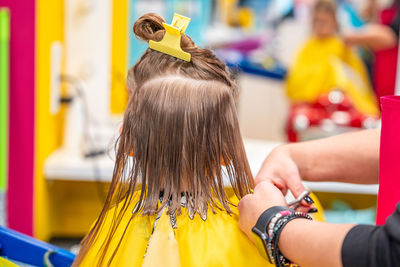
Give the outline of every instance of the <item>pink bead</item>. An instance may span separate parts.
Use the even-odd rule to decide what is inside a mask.
[[[279,213],[283,216],[292,214],[292,212],[288,210],[284,210],[286,211],[282,211]]]

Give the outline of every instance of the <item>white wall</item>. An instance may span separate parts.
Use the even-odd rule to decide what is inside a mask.
[[[239,78],[239,85],[241,89],[238,101],[238,112],[242,135],[247,138],[252,138],[276,141],[286,141],[285,124],[287,117],[289,105],[285,95],[283,82],[278,80],[270,79],[255,75],[241,74]]]

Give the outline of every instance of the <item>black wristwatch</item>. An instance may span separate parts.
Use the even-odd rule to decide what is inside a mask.
[[[259,252],[262,257],[268,260],[267,247],[268,234],[267,233],[267,227],[269,223],[273,216],[274,216],[278,213],[285,210],[288,210],[288,208],[283,206],[275,206],[268,209],[262,213],[258,219],[256,224],[252,229],[253,239],[256,246]]]

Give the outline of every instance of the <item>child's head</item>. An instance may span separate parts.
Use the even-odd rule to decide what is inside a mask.
[[[313,33],[319,38],[325,38],[332,37],[337,32],[338,28],[336,17],[336,7],[332,0],[318,0],[314,7],[313,21],[312,23]]]
[[[185,196],[185,206],[187,210],[204,215],[209,207],[214,211],[220,209],[230,213],[228,197],[224,189],[223,174],[224,169],[237,196],[241,197],[250,192],[253,182],[240,133],[234,101],[236,87],[223,63],[210,50],[198,48],[188,36],[181,35],[181,49],[191,54],[191,61],[187,62],[148,48],[128,74],[128,83],[130,98],[124,117],[123,126],[118,143],[116,160],[113,177],[106,203],[98,220],[83,242],[83,249],[76,261],[80,261],[100,230],[107,211],[114,205],[119,206],[113,225],[103,250],[101,261],[115,230],[125,212],[131,213],[155,214],[165,206],[170,214],[181,214],[181,195]],[[134,34],[145,41],[153,40],[159,41],[163,38],[165,31],[162,25],[163,19],[156,14],[145,14],[134,23]],[[134,211],[128,209],[132,199],[139,199],[138,204]],[[164,196],[160,202],[160,193]]]

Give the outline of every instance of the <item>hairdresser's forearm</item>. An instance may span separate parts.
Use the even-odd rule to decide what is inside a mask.
[[[370,24],[358,31],[351,33],[345,35],[345,39],[348,43],[356,45],[364,45],[369,47],[374,50],[378,50],[391,48],[397,45],[397,36],[390,27],[384,25],[376,24]]]
[[[305,180],[316,181],[335,181],[366,184],[378,183],[379,148],[380,144],[380,130],[366,130],[353,133],[345,134],[323,139],[299,143],[288,144],[287,148],[292,158],[298,165],[301,177]]]
[[[343,241],[346,235],[354,225],[345,225],[324,223],[302,219],[295,219],[287,224],[283,230],[279,242],[279,248],[284,255],[292,261],[301,266],[307,266],[311,267],[316,266],[342,266],[341,251]]]

